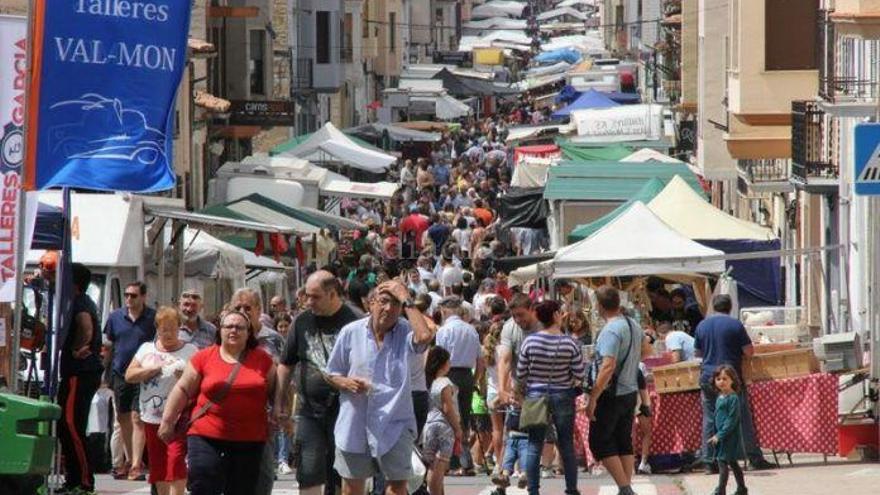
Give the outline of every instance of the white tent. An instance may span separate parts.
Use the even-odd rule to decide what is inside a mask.
[[[368,183],[345,181],[331,181],[321,188],[322,195],[332,197],[366,198],[390,200],[399,187],[399,184],[387,182]]]
[[[510,0],[491,0],[475,7],[471,11],[471,19],[482,19],[496,17],[510,17],[517,18],[521,17],[522,13],[526,6],[525,2],[514,1]]]
[[[703,198],[679,176],[675,176],[660,193],[646,205],[657,217],[681,234],[691,239],[707,240],[738,239],[768,241],[777,238],[770,229],[735,217],[715,207]]]
[[[358,145],[335,127],[332,123],[328,122],[318,131],[313,134],[301,144],[290,150],[283,152],[281,156],[291,156],[305,159],[314,162],[341,162],[348,166],[374,173],[382,173],[397,159],[393,156]]]
[[[579,21],[586,21],[590,16],[571,7],[561,7],[541,13],[537,17],[538,21],[560,20],[567,19],[573,19]]]
[[[604,42],[600,37],[588,34],[586,35],[568,35],[553,37],[547,42],[541,44],[541,51],[551,51],[564,48],[575,48],[586,54],[599,53],[604,53]]]
[[[566,7],[584,6],[595,7],[596,5],[596,0],[563,0],[556,5],[557,8]]]
[[[635,202],[628,210],[586,239],[559,250],[553,260],[554,278],[577,278],[607,276],[676,275],[693,275],[701,273],[720,273],[725,270],[724,253],[704,246],[684,237],[650,211],[643,202]]]
[[[463,23],[462,27],[465,29],[481,31],[491,29],[504,29],[525,30],[527,27],[527,21],[523,19],[514,19],[506,17],[494,17],[476,21],[473,20]]]
[[[469,115],[472,110],[468,105],[446,94],[438,94],[436,95],[414,96],[410,97],[410,103],[426,103],[434,105],[436,117],[441,120],[454,120]]]
[[[571,67],[572,65],[564,61],[561,61],[554,64],[545,66],[537,66],[524,72],[524,78],[544,76],[547,75],[567,72]]]
[[[622,162],[642,163],[650,161],[656,161],[668,163],[684,163],[677,159],[650,148],[641,148],[630,155],[620,160]]]

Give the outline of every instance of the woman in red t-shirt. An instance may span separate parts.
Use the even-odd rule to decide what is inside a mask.
[[[185,405],[195,398],[193,416],[207,403],[213,402],[203,415],[193,420],[188,429],[187,445],[188,485],[192,495],[234,495],[251,493],[257,481],[265,443],[268,437],[268,407],[270,398],[274,397],[275,369],[271,356],[257,348],[257,341],[246,313],[232,311],[223,316],[219,330],[217,344],[198,352],[191,360],[169,397],[158,434],[166,442],[174,437],[174,427]],[[242,364],[225,397],[222,391],[227,388],[225,384],[238,361]]]

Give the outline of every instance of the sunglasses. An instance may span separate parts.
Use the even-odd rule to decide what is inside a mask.
[[[130,293],[126,292],[125,294],[124,292],[124,297],[127,299],[131,298],[134,299],[138,298],[141,295],[137,293]]]

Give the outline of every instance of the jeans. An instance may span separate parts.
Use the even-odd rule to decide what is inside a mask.
[[[504,451],[502,469],[512,474],[514,471],[516,463],[519,462],[521,469],[525,467],[528,454],[528,450],[529,446],[528,437],[522,436],[513,436],[508,433],[508,436]]]
[[[715,457],[714,446],[708,444],[708,439],[715,435],[715,403],[718,395],[711,383],[701,383],[702,421],[702,433],[701,452],[703,461],[708,464],[715,464]],[[748,399],[748,394],[744,387],[738,394],[741,406],[741,424],[742,440],[746,456],[751,461],[763,460],[763,454],[758,446]]]
[[[549,399],[549,412],[557,434],[557,446],[562,458],[566,488],[565,495],[574,495],[579,493],[577,489],[577,462],[574,447],[575,390],[571,389],[558,391],[542,392],[529,392],[527,396],[531,398],[547,395]],[[547,427],[535,427],[528,430],[528,454],[526,458],[526,470],[528,478],[528,495],[538,495],[540,487],[540,460],[545,440]]]
[[[187,438],[188,485],[191,495],[252,495],[259,475],[261,460],[265,447],[263,442],[242,442],[218,440],[190,434]]]
[[[275,452],[275,460],[277,464],[281,462],[288,463],[291,447],[291,438],[283,429],[279,429],[275,438],[276,447]]]

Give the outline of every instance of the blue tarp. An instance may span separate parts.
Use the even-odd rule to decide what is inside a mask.
[[[557,95],[555,99],[555,104],[568,104],[575,100],[579,97],[581,93],[574,89],[574,87],[570,85],[566,85]]]
[[[614,92],[604,93],[612,100],[618,103],[623,104],[637,104],[641,102],[640,95],[637,93]]]
[[[577,99],[567,106],[551,114],[553,118],[562,118],[570,116],[571,112],[577,110],[606,108],[615,107],[620,105],[606,96],[604,93],[591,89],[580,95]]]
[[[535,61],[542,64],[549,63],[556,63],[563,61],[572,64],[576,64],[581,60],[582,56],[580,52],[571,48],[561,48],[559,49],[540,53],[532,59]]]
[[[737,283],[739,303],[740,307],[771,306],[776,306],[783,303],[780,262],[778,257],[769,258],[726,261],[726,266],[731,269],[731,275]],[[720,250],[727,254],[743,253],[779,250],[781,245],[779,239],[770,241],[736,240],[697,240],[701,245]]]

